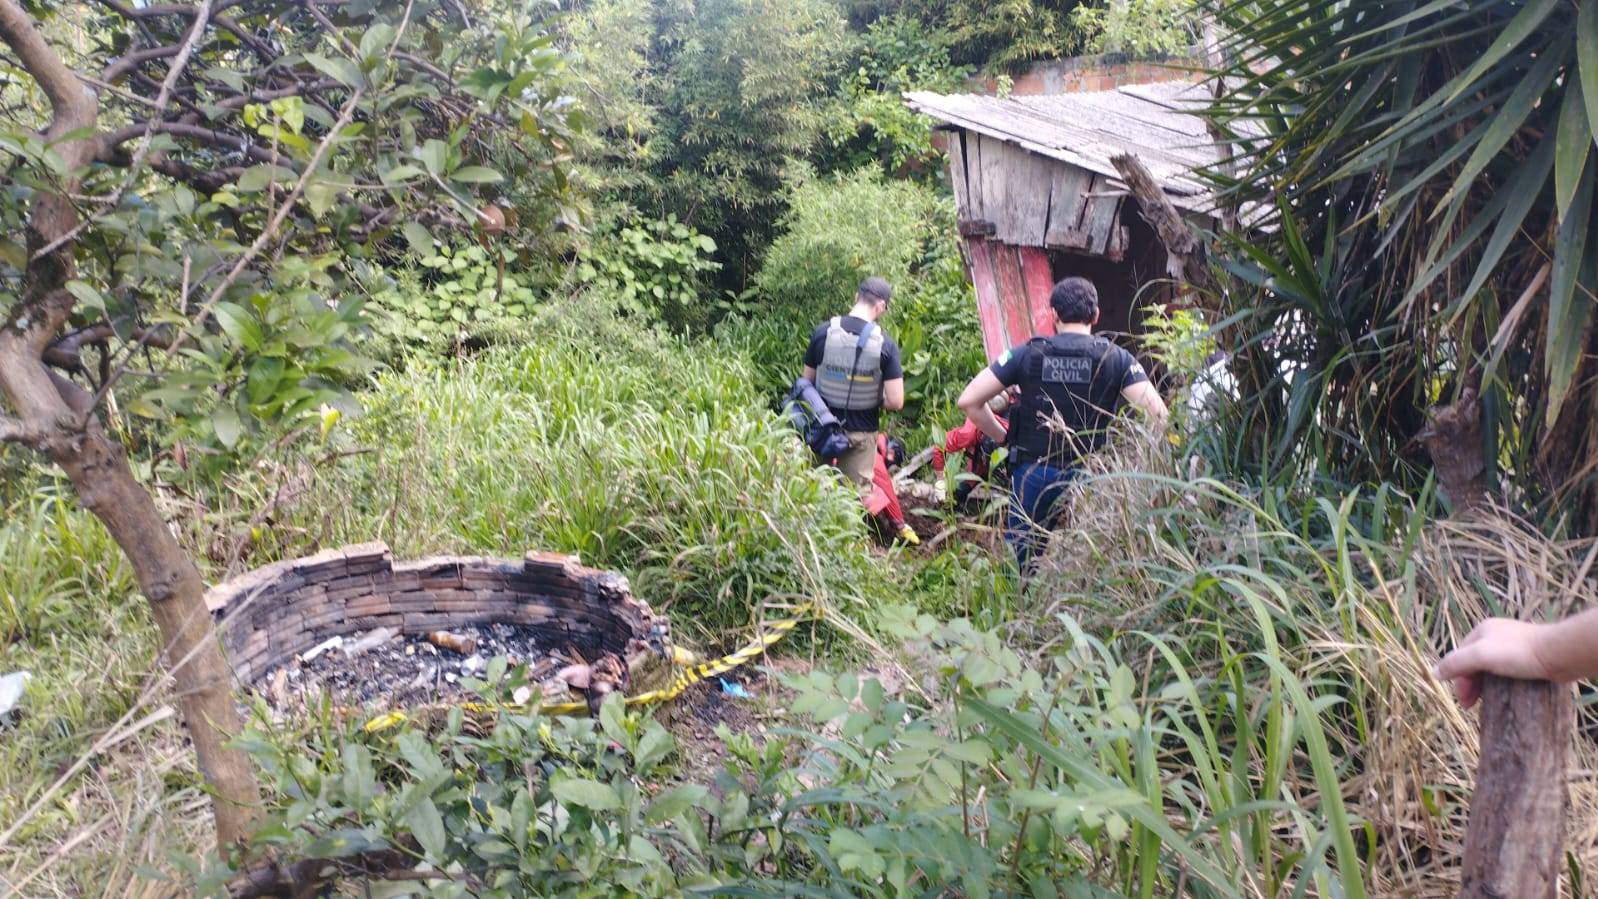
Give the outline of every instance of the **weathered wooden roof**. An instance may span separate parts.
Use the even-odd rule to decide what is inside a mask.
[[[912,109],[937,119],[1110,178],[1118,176],[1110,158],[1123,152],[1137,155],[1179,208],[1206,213],[1211,209],[1211,189],[1194,171],[1220,161],[1223,155],[1194,111],[1209,100],[1200,85],[1176,82],[1126,86],[1108,91],[1047,95],[1000,97],[973,94],[945,95],[928,92],[908,92],[903,97]]]

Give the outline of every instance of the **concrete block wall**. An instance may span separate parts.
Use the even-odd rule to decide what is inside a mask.
[[[1104,54],[1035,63],[1027,72],[1012,76],[1011,96],[1044,95],[1112,90],[1124,85],[1177,81],[1196,82],[1204,63],[1198,57],[1171,57],[1155,59],[1130,59],[1124,54]],[[974,88],[984,93],[997,94],[998,82],[997,77],[988,76],[977,81]]]
[[[373,542],[326,550],[311,556],[267,565],[211,588],[205,598],[222,634],[225,652],[239,680],[249,682],[330,637],[358,633],[385,626],[410,634],[455,627],[503,622],[530,626],[555,645],[569,643],[586,652],[611,651],[632,659],[639,656],[656,617],[647,604],[633,597],[623,576],[582,566],[575,557],[530,551],[521,561],[473,556],[436,556],[396,563],[386,543]]]

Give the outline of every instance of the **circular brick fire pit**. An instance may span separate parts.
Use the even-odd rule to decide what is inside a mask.
[[[211,588],[206,601],[222,632],[224,646],[237,678],[250,684],[328,639],[388,627],[408,636],[465,627],[507,624],[533,629],[542,644],[573,647],[590,657],[612,652],[625,659],[637,686],[641,669],[656,657],[646,642],[656,617],[647,604],[633,597],[624,576],[583,567],[575,557],[530,551],[521,561],[473,556],[435,556],[395,563],[385,543],[373,542],[326,550],[311,556],[267,565]]]

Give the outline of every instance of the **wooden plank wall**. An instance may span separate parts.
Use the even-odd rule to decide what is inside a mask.
[[[1119,223],[1125,192],[1101,175],[968,130],[958,129],[951,133],[948,143],[949,164],[963,244],[972,278],[987,356],[996,358],[1009,348],[1048,331],[1053,317],[1047,301],[1053,280],[1048,250],[1059,250],[1122,262],[1128,243],[1127,229]]]
[[[994,262],[988,241],[980,237],[969,237],[964,241],[973,284],[986,353],[989,359],[996,359],[1009,345],[1008,330],[1005,322],[1000,292],[994,270]]]
[[[1126,231],[1119,223],[1124,192],[1107,177],[962,128],[952,133],[949,142],[950,171],[963,234],[983,234],[1013,246],[1064,250],[1120,260],[1126,248]]]
[[[964,245],[970,263],[985,351],[990,359],[995,359],[1006,350],[1035,336],[1051,333],[1053,319],[1048,300],[1053,281],[1047,252],[1038,247],[1016,246],[1002,241],[977,236],[965,238]]]
[[[1033,335],[1047,335],[1052,331],[1054,316],[1049,301],[1054,282],[1051,264],[1046,250],[1035,247],[1017,247],[1016,251],[1020,259],[1023,282],[1025,286],[1025,301],[1029,306]]]

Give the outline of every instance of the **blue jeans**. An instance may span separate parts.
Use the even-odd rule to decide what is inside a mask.
[[[1005,539],[1015,553],[1022,572],[1027,574],[1033,557],[1045,545],[1048,530],[1053,528],[1061,510],[1061,501],[1068,486],[1081,475],[1081,469],[1074,466],[1062,468],[1040,462],[1016,465],[1011,472],[1011,498],[1005,535]]]

